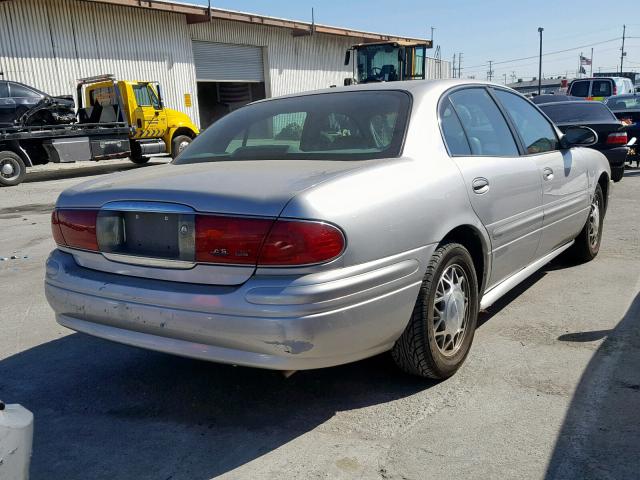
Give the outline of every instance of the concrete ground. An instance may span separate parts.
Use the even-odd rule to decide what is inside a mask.
[[[225,478],[286,479],[458,479],[463,478],[632,479],[640,473],[640,170],[629,170],[624,181],[614,186],[600,255],[590,264],[572,267],[558,260],[544,269],[483,315],[467,364],[452,378],[439,384],[401,375],[386,355],[340,367],[298,373],[287,380],[275,372],[204,363],[118,345],[71,332],[57,325],[43,295],[43,263],[52,246],[48,215],[60,190],[97,174],[135,167],[124,161],[82,168],[43,168],[30,174],[27,182],[15,188],[0,189],[0,257],[10,258],[0,262],[0,398],[10,403],[21,403],[35,413],[35,439],[31,473],[33,480],[140,479],[164,480]]]

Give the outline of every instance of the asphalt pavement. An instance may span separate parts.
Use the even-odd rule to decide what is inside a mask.
[[[140,480],[198,480],[214,478],[281,479],[569,479],[631,479],[640,476],[640,170],[630,169],[621,183],[613,185],[600,254],[593,262],[575,267],[561,259],[548,265],[483,314],[467,364],[452,378],[443,382],[430,382],[400,374],[387,354],[344,366],[298,373],[287,379],[277,372],[206,363],[132,348],[74,333],[58,325],[43,296],[44,261],[53,246],[48,217],[60,190],[100,174],[132,168],[151,168],[165,161],[156,159],[148,166],[138,167],[126,162],[108,162],[81,167],[39,167],[18,187],[0,189],[0,259],[0,301],[0,399],[24,405],[36,415],[31,480],[135,479]]]

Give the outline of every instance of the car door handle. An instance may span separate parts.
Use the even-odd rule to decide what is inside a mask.
[[[548,181],[553,180],[554,176],[553,171],[552,169],[547,167],[548,168],[544,168],[543,173],[543,177],[545,181]]]
[[[472,185],[472,186],[474,193],[478,194],[482,194],[486,193],[489,189],[490,188],[488,179],[487,179],[483,177],[478,177],[473,180]]]

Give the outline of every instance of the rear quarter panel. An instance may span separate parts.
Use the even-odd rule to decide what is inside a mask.
[[[338,178],[314,186],[300,193],[290,201],[281,214],[284,217],[321,219],[335,223],[345,231],[348,246],[340,260],[346,267],[398,254],[441,242],[448,232],[461,225],[470,225],[477,230],[484,242],[486,251],[490,251],[486,231],[472,209],[461,174],[447,153],[441,136],[437,116],[437,102],[440,95],[436,92],[415,98],[402,157],[394,159],[367,161],[363,167]],[[424,270],[429,258],[419,258]]]

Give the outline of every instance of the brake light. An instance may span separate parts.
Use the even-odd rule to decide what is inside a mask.
[[[98,251],[96,228],[97,210],[91,210],[57,209],[52,214],[52,231],[54,239],[58,245],[81,249]]]
[[[196,238],[195,244],[196,261],[213,263],[267,266],[296,266],[322,263],[332,260],[342,253],[345,243],[343,234],[339,229],[326,223],[311,221],[259,219],[198,215],[195,222]]]
[[[335,226],[320,222],[289,220],[276,220],[262,248],[258,262],[258,266],[291,266],[324,263],[336,258],[343,252],[345,245],[345,239],[341,231]]]
[[[606,145],[626,145],[628,142],[627,132],[616,132],[616,133],[612,133],[608,135],[606,143],[608,144]]]
[[[614,82],[613,89],[613,94],[614,96],[617,95],[617,87]]]
[[[195,227],[196,237],[195,241],[196,261],[205,262],[231,264],[245,264],[256,265],[262,244],[273,222],[273,219],[260,219],[197,215],[195,221]]]

